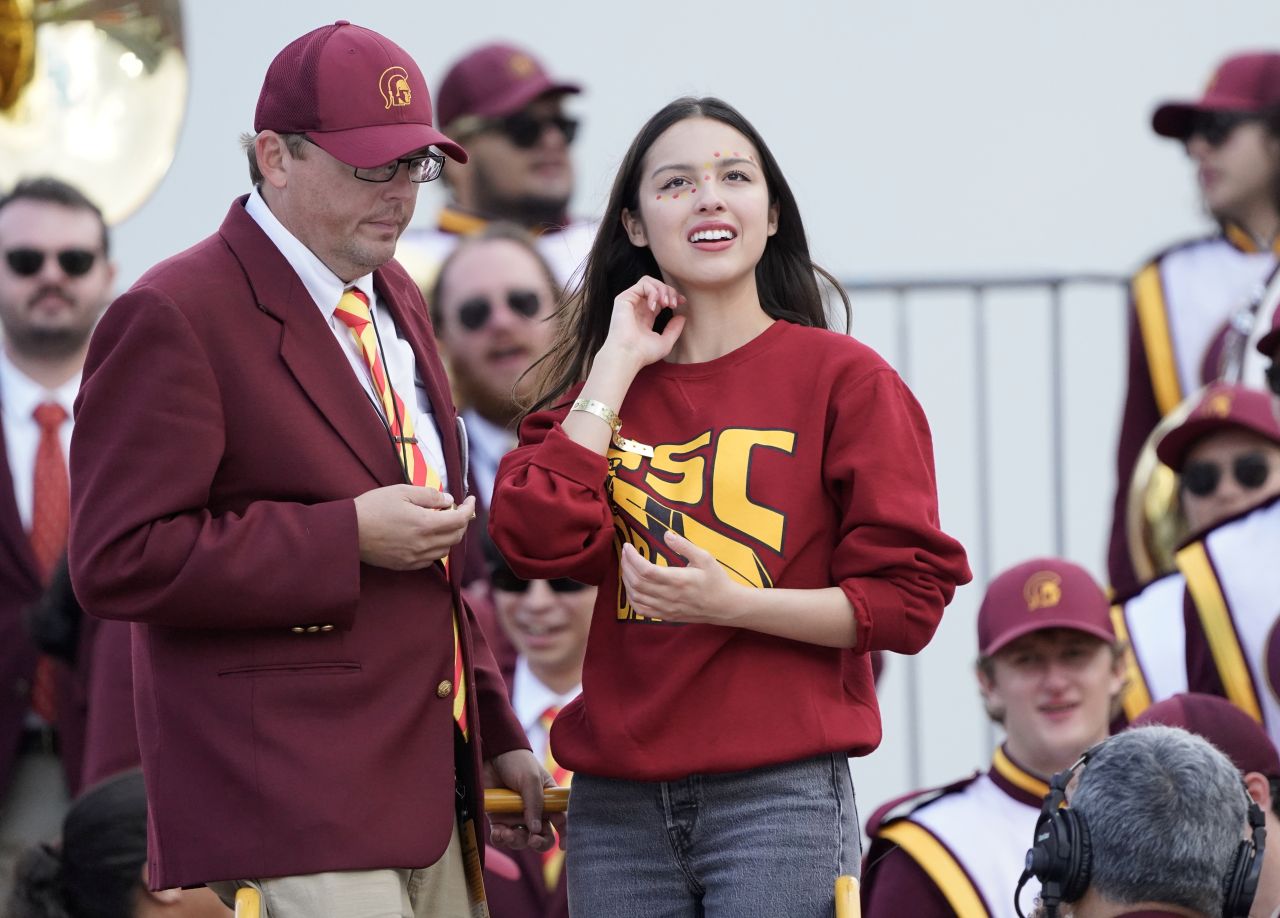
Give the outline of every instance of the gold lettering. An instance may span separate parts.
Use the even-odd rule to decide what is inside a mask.
[[[706,432],[685,444],[661,445],[655,447],[655,453],[650,463],[651,472],[645,475],[645,482],[658,496],[667,500],[688,505],[696,505],[703,500],[705,460],[701,455],[690,458],[678,458],[710,444],[710,432]],[[655,472],[676,476],[674,481],[659,476]]]
[[[786,516],[767,507],[753,503],[748,494],[748,479],[752,450],[758,446],[780,450],[789,454],[795,450],[795,432],[779,430],[761,430],[729,428],[720,434],[716,447],[712,478],[712,509],[719,520],[777,551],[781,549]]]

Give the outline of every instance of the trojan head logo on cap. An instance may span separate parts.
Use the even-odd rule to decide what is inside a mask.
[[[1101,588],[1085,569],[1064,559],[1040,557],[1026,561],[1002,572],[990,583],[978,612],[978,643],[982,656],[991,656],[1021,636],[1034,632],[1057,628],[1082,631],[1109,643],[1116,641],[1111,621],[1110,603]]]
[[[1215,393],[1203,403],[1202,414],[1221,418],[1227,418],[1231,412],[1233,398],[1230,392],[1223,391]]]
[[[386,69],[381,75],[379,81],[379,90],[385,103],[384,108],[389,109],[394,106],[407,106],[411,104],[412,96],[408,74],[404,67],[394,66]]]
[[[1029,611],[1034,611],[1056,607],[1062,600],[1062,578],[1054,572],[1045,570],[1034,573],[1026,582],[1023,589],[1023,594]]]
[[[508,67],[512,75],[519,79],[525,79],[538,72],[538,65],[528,54],[517,52],[512,54],[508,61]]]

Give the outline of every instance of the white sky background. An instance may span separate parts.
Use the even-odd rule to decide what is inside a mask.
[[[174,167],[151,200],[115,232],[124,285],[151,264],[212,232],[248,180],[236,136],[249,128],[261,78],[273,54],[307,29],[344,17],[383,32],[415,55],[432,87],[456,56],[483,40],[512,39],[541,55],[555,75],[580,80],[589,90],[571,105],[585,122],[576,151],[581,176],[574,211],[589,216],[601,207],[618,160],[643,121],[673,96],[717,94],[741,109],[767,139],[796,193],[817,260],[843,277],[934,276],[1086,271],[1127,273],[1155,249],[1207,228],[1182,150],[1150,132],[1149,114],[1160,99],[1197,97],[1219,58],[1234,50],[1280,46],[1280,4],[1273,0],[1083,0],[1052,4],[1027,0],[723,3],[482,2],[193,0],[186,4],[191,100]],[[912,308],[911,381],[934,425],[944,525],[968,544],[976,572],[989,573],[1051,549],[1044,312],[1005,300],[990,315],[987,375],[981,378],[972,352],[974,323],[963,299]],[[979,587],[961,590],[933,644],[915,661],[893,658],[882,692],[886,739],[881,751],[855,767],[864,817],[876,803],[918,781],[943,782],[985,762],[990,749],[971,670]],[[1116,302],[1069,302],[1066,336],[1069,522],[1066,554],[1100,575],[1112,484],[1111,457],[1123,375],[1123,315]],[[989,467],[993,485],[993,535],[985,557],[977,540],[975,394],[979,377],[993,394]],[[856,330],[902,369],[890,315],[871,306],[858,311]],[[420,200],[418,220],[429,219],[438,200],[430,188]]]

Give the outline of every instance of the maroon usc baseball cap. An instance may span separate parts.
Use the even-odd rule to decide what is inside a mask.
[[[1226,59],[1218,68],[1200,100],[1195,102],[1176,101],[1162,104],[1154,111],[1151,124],[1156,133],[1168,137],[1186,140],[1190,134],[1195,115],[1201,112],[1218,111],[1257,113],[1274,106],[1280,106],[1280,53],[1268,52],[1239,54]]]
[[[1268,777],[1280,777],[1280,757],[1265,730],[1250,716],[1223,698],[1199,693],[1182,693],[1153,704],[1133,720],[1132,727],[1156,724],[1180,727],[1205,739],[1229,757],[1241,774],[1256,772]]]
[[[982,656],[991,656],[1019,637],[1037,631],[1055,628],[1078,630],[1108,642],[1115,641],[1108,600],[1102,589],[1088,572],[1076,564],[1057,558],[1039,558],[1024,562],[1000,574],[989,585],[978,614],[978,643]]]
[[[465,150],[433,127],[431,99],[419,67],[402,48],[375,32],[342,20],[312,31],[290,43],[272,61],[265,76],[255,112],[254,129],[302,134],[340,161],[359,168],[377,167],[428,146],[434,146],[458,162],[466,162]]]
[[[438,106],[441,126],[450,126],[460,117],[470,115],[486,118],[496,118],[512,114],[524,108],[536,98],[549,93],[580,93],[581,87],[576,84],[552,79],[534,56],[519,48],[507,44],[495,43],[477,48],[453,64],[443,79],[438,92]]]
[[[1270,397],[1267,393],[1244,386],[1214,383],[1204,389],[1196,405],[1182,423],[1168,432],[1157,444],[1156,453],[1159,460],[1176,472],[1181,472],[1191,448],[1205,436],[1227,428],[1243,428],[1280,445],[1280,428],[1271,410]]]

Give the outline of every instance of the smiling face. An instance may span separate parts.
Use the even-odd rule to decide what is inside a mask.
[[[778,229],[778,208],[770,202],[770,193],[757,151],[742,133],[721,121],[696,116],[675,123],[658,137],[644,157],[637,194],[638,208],[623,211],[623,224],[633,245],[649,247],[666,281],[681,289],[724,289],[746,283],[754,289],[754,272],[769,239]]]
[[[559,691],[567,691],[580,682],[592,612],[597,592],[595,587],[586,586],[570,591],[555,591],[547,580],[531,580],[523,592],[502,589],[495,585],[493,595],[496,612],[501,625],[519,654],[526,658],[533,673],[545,684]]]
[[[989,670],[978,669],[980,687],[989,711],[1003,719],[1010,755],[1025,767],[1046,777],[1069,766],[1085,749],[1107,737],[1113,700],[1125,684],[1123,658],[1101,639],[1070,629],[1055,628],[1029,633],[1006,645],[991,658]]]
[[[534,383],[532,377],[527,377],[518,393],[515,388],[523,372],[550,347],[555,326],[549,320],[557,299],[546,270],[530,250],[513,240],[497,238],[467,243],[449,261],[440,280],[437,337],[445,351],[460,400],[493,422],[505,425],[519,413],[518,401]]]

